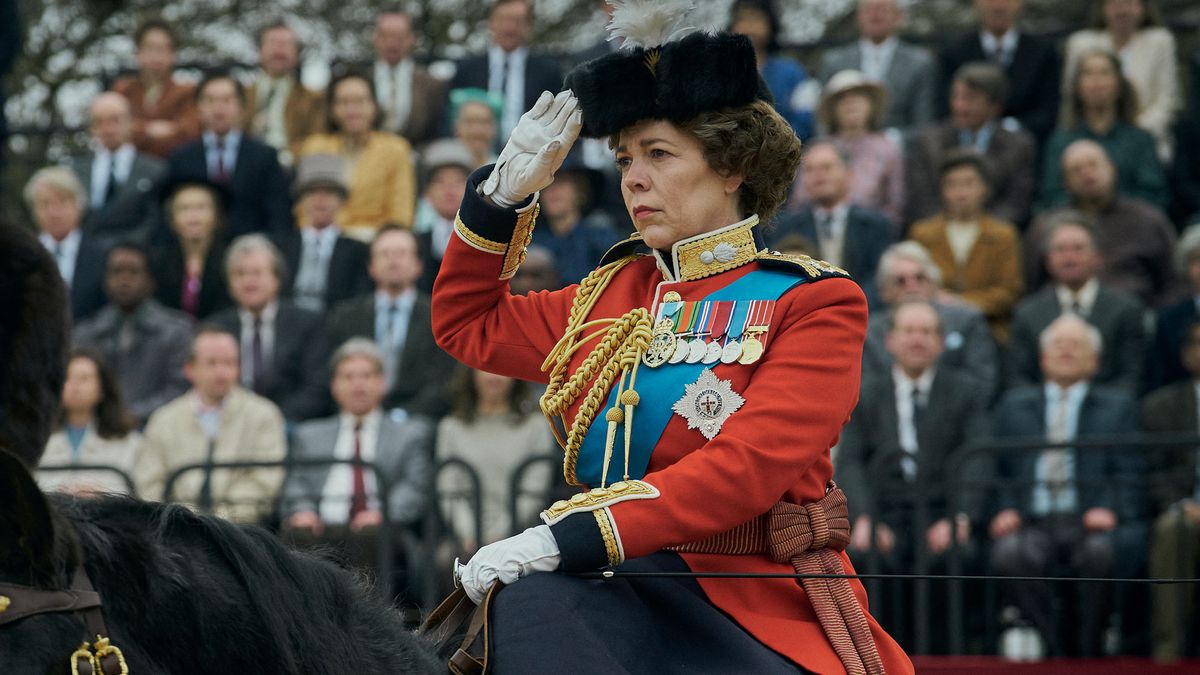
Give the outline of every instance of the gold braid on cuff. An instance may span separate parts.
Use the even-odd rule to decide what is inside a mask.
[[[535,203],[532,207],[523,212],[518,212],[516,225],[508,243],[497,242],[486,238],[472,231],[462,220],[460,214],[455,217],[455,230],[465,243],[481,251],[504,256],[501,272],[498,278],[504,280],[511,279],[525,259],[528,246],[531,240],[536,219],[540,212],[540,205]]]
[[[609,566],[615,567],[623,562],[623,558],[618,540],[610,519],[609,513],[607,509],[600,509],[592,512],[595,518],[605,545],[606,554]]]

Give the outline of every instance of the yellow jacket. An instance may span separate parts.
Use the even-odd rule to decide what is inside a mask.
[[[342,136],[338,134],[314,134],[305,139],[300,155],[333,154],[343,156],[348,164],[349,197],[337,216],[337,223],[348,232],[359,234],[373,231],[385,224],[395,224],[411,228],[415,207],[416,184],[411,145],[403,138],[387,132],[372,131],[366,144],[355,161],[346,154]]]

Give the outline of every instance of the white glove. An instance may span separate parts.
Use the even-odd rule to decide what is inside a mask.
[[[528,529],[517,535],[486,546],[477,551],[467,564],[456,570],[459,580],[468,596],[474,603],[479,604],[491,586],[498,580],[506,585],[535,572],[548,572],[556,570],[560,566],[561,558],[558,545],[548,526],[543,524]]]
[[[578,106],[578,101],[570,90],[565,90],[554,97],[545,90],[532,109],[523,114],[502,151],[491,174],[480,187],[480,193],[501,207],[510,208],[522,202],[530,195],[543,189],[552,182],[554,174],[562,164],[579,134],[582,123],[582,113]]]

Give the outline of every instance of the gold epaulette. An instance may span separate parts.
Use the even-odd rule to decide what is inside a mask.
[[[787,254],[776,251],[760,251],[757,257],[761,267],[779,269],[802,273],[813,280],[829,278],[850,278],[849,273],[845,270],[820,259],[816,259],[806,255]]]

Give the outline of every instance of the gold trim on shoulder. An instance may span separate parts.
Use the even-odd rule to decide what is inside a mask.
[[[508,243],[497,242],[486,238],[472,231],[462,220],[460,214],[456,214],[454,230],[462,240],[473,248],[488,253],[504,256],[501,272],[498,278],[503,280],[512,278],[525,259],[537,217],[540,212],[540,206],[536,201],[517,213],[517,221],[511,239]]]
[[[801,269],[811,278],[817,278],[831,274],[848,277],[850,276],[846,270],[825,261],[800,254],[787,254],[776,251],[764,251],[757,255],[757,259],[779,261],[788,263]]]
[[[692,238],[676,245],[673,253],[678,266],[679,281],[690,281],[715,275],[740,267],[757,259],[759,252],[754,239],[753,228],[759,223],[756,215],[734,225]]]
[[[603,509],[624,501],[647,499],[654,499],[660,496],[659,491],[653,486],[641,480],[627,480],[616,482],[605,488],[594,488],[586,492],[577,493],[567,500],[559,500],[541,513],[541,519],[548,525],[553,525],[572,513]]]

